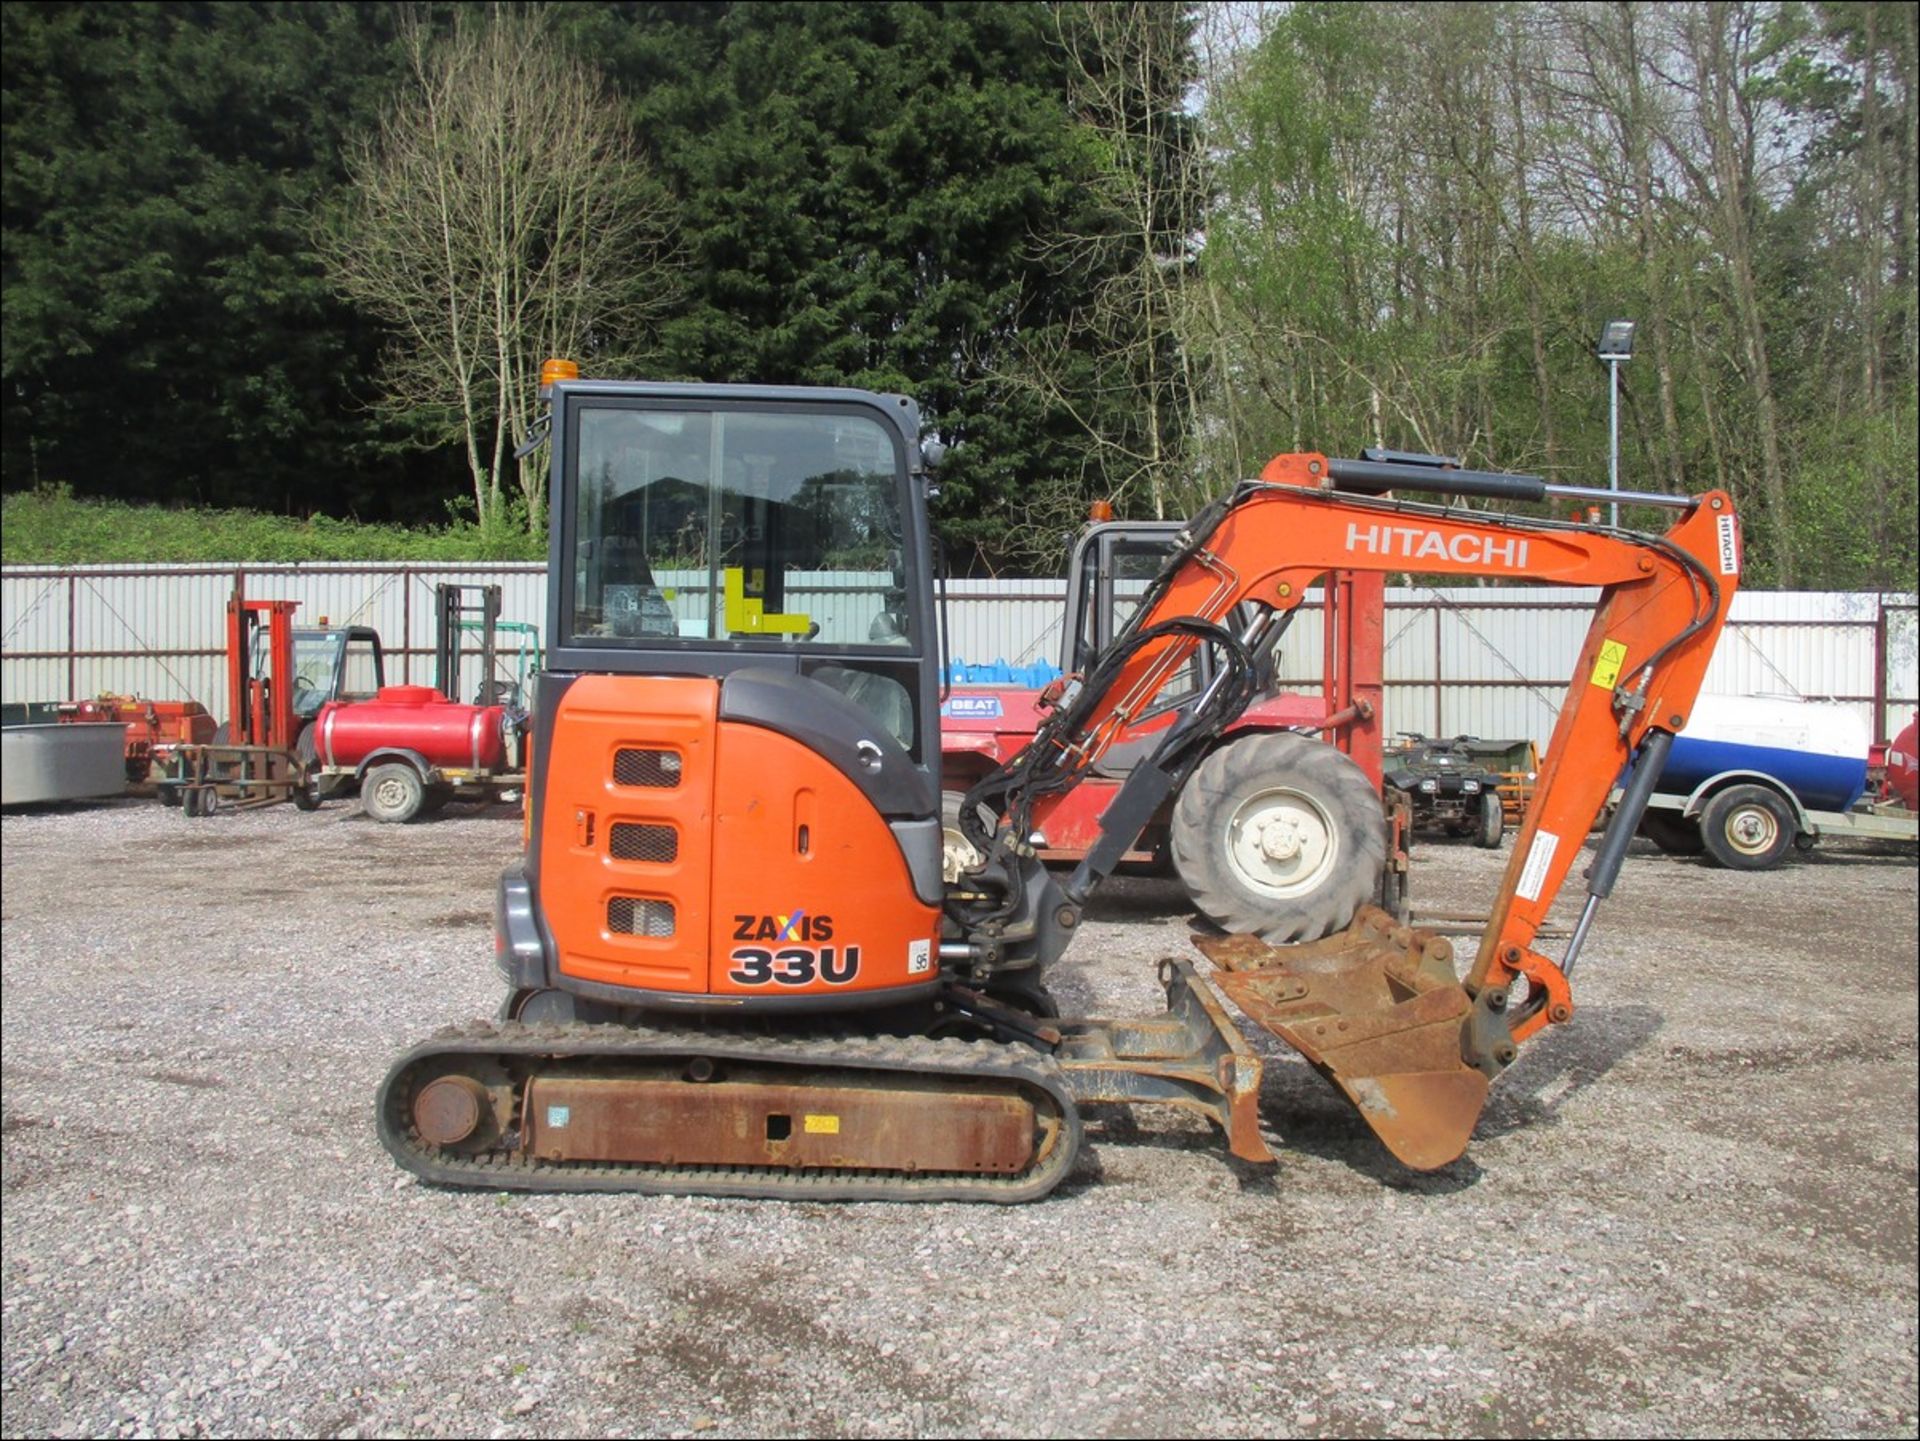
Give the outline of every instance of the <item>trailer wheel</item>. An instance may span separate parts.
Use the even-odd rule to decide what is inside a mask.
[[[1715,862],[1730,869],[1752,871],[1769,869],[1778,864],[1792,844],[1797,827],[1791,809],[1778,794],[1762,785],[1733,786],[1711,797],[1702,813],[1700,829],[1705,850]]]
[[[1483,792],[1481,799],[1481,813],[1474,837],[1474,844],[1481,848],[1498,848],[1504,836],[1505,825],[1504,810],[1499,796],[1493,792]]]
[[[412,766],[396,761],[375,766],[366,773],[362,783],[362,804],[367,814],[384,823],[404,823],[413,819],[420,811],[424,800],[425,788],[421,778]]]
[[[1230,933],[1255,933],[1276,943],[1316,939],[1348,925],[1356,909],[1376,895],[1386,848],[1380,798],[1359,766],[1330,745],[1286,732],[1243,735],[1214,750],[1184,783],[1174,808],[1169,836],[1176,868],[1194,904],[1207,919]]]

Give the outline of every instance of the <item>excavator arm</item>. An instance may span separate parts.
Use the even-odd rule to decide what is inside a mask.
[[[976,839],[1013,852],[1071,788],[1149,709],[1199,645],[1219,647],[1214,683],[1186,708],[1108,807],[1101,838],[1064,888],[1067,922],[1251,694],[1252,656],[1329,571],[1409,572],[1600,588],[1600,597],[1541,767],[1538,784],[1470,970],[1456,981],[1447,941],[1394,926],[1382,912],[1365,913],[1346,934],[1304,946],[1273,948],[1249,936],[1203,941],[1219,982],[1245,1011],[1296,1046],[1350,1097],[1394,1152],[1420,1168],[1447,1163],[1463,1150],[1492,1078],[1515,1058],[1519,1043],[1574,1014],[1568,974],[1618,870],[1671,742],[1690,714],[1739,578],[1739,524],[1727,495],[1631,497],[1676,512],[1667,533],[1656,535],[1405,500],[1405,492],[1502,500],[1595,499],[1611,493],[1549,485],[1535,477],[1458,470],[1434,461],[1346,461],[1293,453],[1197,517],[1127,627],[1084,677],[1065,687],[1054,715],[1022,755],[974,789],[965,812],[1004,816],[995,836]],[[1622,768],[1632,763],[1632,777],[1587,873],[1587,900],[1566,951],[1555,961],[1534,942]]]

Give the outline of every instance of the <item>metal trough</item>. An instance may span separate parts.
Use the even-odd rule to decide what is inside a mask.
[[[10,806],[120,795],[127,790],[125,725],[112,723],[34,724],[8,727],[0,731],[0,805]]]

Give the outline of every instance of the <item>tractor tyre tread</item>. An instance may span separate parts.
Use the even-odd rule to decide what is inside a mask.
[[[310,773],[317,764],[317,745],[314,726],[310,723],[301,728],[293,746],[293,754],[301,769]],[[291,798],[298,809],[308,812],[317,810],[321,802],[320,782],[310,775],[304,782],[296,782],[291,792]]]
[[[1169,842],[1176,870],[1198,911],[1228,933],[1251,933],[1275,943],[1315,940],[1346,927],[1359,907],[1375,898],[1387,854],[1380,796],[1358,765],[1331,745],[1299,735],[1275,732],[1246,734],[1229,740],[1206,757],[1184,783],[1173,808]],[[1249,883],[1231,855],[1230,830],[1237,814],[1277,787],[1308,803],[1331,839],[1331,861],[1302,879],[1302,889],[1285,894],[1265,893]]]
[[[1504,809],[1500,798],[1496,792],[1486,791],[1481,796],[1481,814],[1473,833],[1473,842],[1478,848],[1496,849],[1501,845],[1505,832],[1505,820]]]

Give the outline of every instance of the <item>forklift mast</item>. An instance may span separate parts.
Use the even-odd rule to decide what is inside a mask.
[[[233,744],[289,749],[293,743],[295,726],[290,678],[294,674],[292,620],[299,602],[286,600],[250,600],[236,587],[227,604],[227,648],[228,692]],[[267,627],[265,674],[257,672],[254,635],[263,624]]]
[[[488,704],[494,701],[496,652],[496,634],[501,608],[501,587],[497,585],[442,583],[436,587],[436,611],[435,688],[450,700],[459,700],[463,652],[462,635],[469,628],[479,632],[480,685],[474,703]]]

